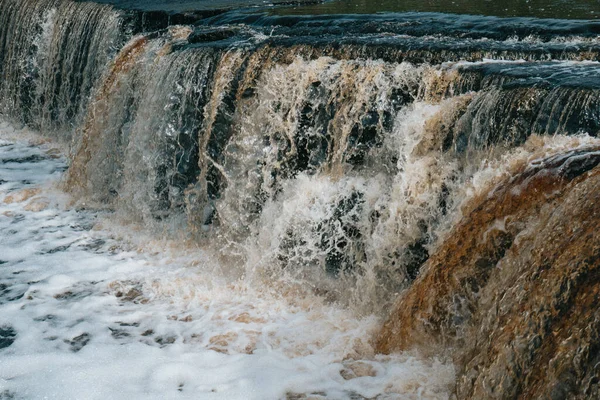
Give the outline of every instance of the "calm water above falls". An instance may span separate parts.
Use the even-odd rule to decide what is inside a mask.
[[[321,2],[315,5],[297,5],[293,7],[283,9],[280,13],[289,14],[352,14],[356,13],[365,14],[388,12],[432,12],[510,17],[562,18],[575,19],[593,19],[600,18],[600,6],[596,0],[507,0],[503,1],[483,0],[456,0],[452,1],[436,0],[419,1],[415,0],[333,0]]]
[[[564,18],[575,19],[593,19],[600,18],[600,6],[596,0],[507,0],[503,1],[481,0],[457,0],[453,1],[437,0],[418,1],[414,0],[276,0],[269,1],[258,0],[100,0],[99,3],[111,4],[121,8],[127,8],[145,10],[162,10],[172,12],[185,12],[203,10],[217,10],[236,9],[250,7],[281,6],[274,8],[274,13],[287,15],[296,14],[300,15],[323,14],[368,14],[390,12],[432,12],[510,17]]]
[[[0,0],[0,113],[5,121],[0,182],[4,209],[0,229],[5,241],[0,276],[3,313],[0,356],[11,360],[0,376],[9,396],[27,397],[37,372],[25,366],[28,350],[45,360],[39,370],[53,383],[82,373],[114,379],[110,371],[94,369],[94,353],[118,370],[152,359],[151,368],[127,377],[132,395],[182,393],[192,398],[242,398],[260,385],[255,398],[536,398],[598,398],[600,317],[593,305],[600,301],[597,187],[600,121],[600,22],[595,20],[597,2],[506,2],[503,8],[491,2],[325,2],[317,5],[248,7],[249,3],[145,3],[145,12],[133,2],[112,5],[64,0]],[[68,169],[38,147],[26,147],[29,129],[61,146]],[[139,350],[140,358],[117,359],[114,345]],[[212,364],[224,366],[222,372],[200,381]],[[111,397],[117,390],[102,386],[97,393]],[[268,363],[266,375],[247,374]],[[52,373],[58,365],[71,365],[64,374]],[[74,309],[69,315],[53,310],[61,305]],[[289,371],[291,379],[280,379],[279,370]],[[48,180],[67,194],[51,191]],[[172,248],[168,256],[155,249]],[[78,256],[91,264],[72,262]]]

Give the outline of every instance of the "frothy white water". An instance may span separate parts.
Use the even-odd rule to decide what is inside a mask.
[[[370,340],[380,322],[373,316],[358,317],[292,285],[258,285],[220,275],[218,262],[199,250],[176,251],[165,245],[155,246],[155,251],[139,251],[99,225],[107,225],[106,215],[65,208],[66,199],[53,188],[66,164],[48,144],[35,145],[15,138],[28,136],[3,123],[0,129],[0,398],[112,399],[151,398],[252,399],[311,398],[349,399],[372,398],[390,399],[447,398],[455,376],[452,365],[408,355],[375,356]]]

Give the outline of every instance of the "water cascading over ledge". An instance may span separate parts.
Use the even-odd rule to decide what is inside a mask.
[[[2,75],[0,112],[20,122],[64,140],[70,140],[69,136],[80,123],[87,110],[91,96],[105,70],[117,52],[131,36],[137,32],[164,28],[172,22],[178,23],[192,21],[194,17],[182,15],[172,16],[158,12],[148,13],[120,12],[108,6],[87,2],[77,3],[72,1],[52,0],[3,0],[0,4],[0,71]]]
[[[550,394],[556,398],[597,393],[597,370],[591,357],[581,361],[575,374],[564,373],[565,360],[583,354],[560,348],[568,337],[570,349],[585,349],[586,358],[599,345],[591,304],[598,300],[593,237],[597,135],[600,130],[600,22],[496,18],[413,13],[370,16],[277,17],[239,12],[186,16],[118,11],[108,6],[62,0],[0,1],[0,108],[2,115],[70,144],[73,158],[64,184],[81,205],[112,209],[122,218],[142,224],[155,232],[181,236],[227,258],[246,280],[259,275],[298,283],[362,313],[385,315],[392,303],[396,303],[379,341],[382,352],[414,348],[452,356],[461,370],[456,391],[460,398],[507,397]],[[557,372],[538,378],[540,365],[552,358]],[[531,339],[528,353],[523,348],[515,337]],[[554,308],[536,309],[549,300]],[[572,334],[580,326],[589,333]]]
[[[459,398],[596,398],[600,395],[598,379],[600,328],[597,304],[600,294],[598,215],[599,211],[597,201],[600,154],[597,147],[582,146],[577,149],[546,158],[536,159],[517,169],[513,175],[467,205],[466,215],[423,267],[423,274],[402,296],[379,338],[379,349],[383,352],[418,347],[427,352],[449,351],[460,369],[456,392]]]

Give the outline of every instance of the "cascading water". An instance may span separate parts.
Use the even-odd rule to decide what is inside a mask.
[[[455,394],[461,398],[508,397],[536,395],[597,396],[598,382],[587,360],[568,380],[561,373],[562,357],[551,381],[527,370],[553,355],[568,357],[545,342],[562,318],[551,319],[519,372],[502,373],[501,351],[521,357],[520,349],[506,350],[467,344],[471,337],[484,338],[480,325],[495,335],[493,326],[504,320],[489,321],[484,311],[504,302],[503,294],[520,288],[489,268],[514,268],[527,262],[518,246],[539,228],[529,219],[565,205],[580,187],[593,200],[600,118],[600,22],[463,16],[429,13],[333,16],[277,16],[245,11],[179,15],[118,10],[109,6],[65,0],[0,0],[0,112],[4,118],[46,134],[66,145],[71,159],[61,187],[71,194],[74,207],[110,210],[116,219],[193,248],[200,247],[231,274],[249,286],[271,285],[287,293],[307,293],[362,317],[389,318],[376,343],[381,352],[417,348],[427,354],[451,357],[458,370]],[[574,288],[573,301],[588,304],[587,295],[598,298],[597,281]],[[597,326],[589,323],[595,333],[577,336],[575,346],[598,346]],[[569,220],[559,220],[554,229],[564,229]],[[550,252],[536,242],[531,251]],[[598,262],[591,256],[585,261],[592,269]],[[490,359],[471,353],[488,351]],[[590,216],[598,210],[585,203]],[[540,385],[557,387],[544,393]],[[495,372],[476,369],[485,364]],[[588,322],[596,314],[583,313]]]
[[[1,67],[3,79],[1,89],[3,113],[13,116],[20,121],[41,130],[51,132],[58,131],[70,133],[70,128],[79,118],[80,113],[86,109],[88,97],[106,65],[112,57],[115,48],[120,47],[119,35],[120,25],[117,12],[107,7],[91,3],[79,4],[51,0],[39,2],[3,1],[0,19]]]

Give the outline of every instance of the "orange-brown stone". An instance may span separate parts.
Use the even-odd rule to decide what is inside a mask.
[[[549,158],[526,168],[471,204],[471,209],[427,262],[420,277],[398,300],[378,339],[378,351],[385,352],[416,348],[427,354],[446,354],[453,358],[457,366],[456,396],[461,399],[599,398],[600,356],[600,240],[600,204],[597,200],[600,193],[600,160],[594,149],[580,150]]]

